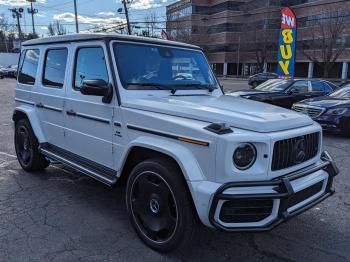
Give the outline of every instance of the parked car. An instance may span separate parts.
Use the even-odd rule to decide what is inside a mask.
[[[3,79],[4,78],[6,74],[4,70],[4,67],[0,65],[0,79]]]
[[[293,104],[304,99],[309,98],[327,95],[335,90],[337,86],[329,82],[322,80],[292,80],[272,79],[274,80],[269,80],[262,84],[258,86],[253,90],[249,89],[245,90],[230,92],[226,95],[236,96],[240,96],[240,97],[267,103],[279,106],[286,108],[291,108]]]
[[[286,109],[230,96],[224,94],[201,49],[196,46],[164,40],[123,35],[99,34],[78,34],[30,40],[22,44],[22,55],[16,88],[16,107],[13,114],[15,129],[14,143],[18,160],[23,169],[29,172],[42,170],[49,166],[51,161],[58,161],[110,186],[114,185],[119,180],[127,180],[125,197],[128,215],[134,228],[141,239],[150,247],[160,252],[166,252],[191,244],[191,236],[196,232],[198,219],[206,226],[226,231],[260,231],[269,230],[286,220],[305,211],[333,194],[332,181],[338,171],[330,155],[322,150],[322,128],[308,117]],[[193,71],[192,77],[178,77],[184,60]]]
[[[278,78],[278,75],[276,73],[264,72],[265,73],[260,73],[250,76],[248,80],[248,84],[253,87],[255,88],[257,86],[265,82],[270,79],[274,79]]]
[[[17,75],[17,65],[12,65],[8,66],[8,67],[4,69],[5,75],[7,77],[11,77],[15,78]]]
[[[338,133],[341,133],[350,137],[350,85],[348,85],[339,89],[327,96],[320,97],[309,99],[304,100],[293,105],[292,109],[298,112],[309,115],[313,119],[319,123],[325,130]]]

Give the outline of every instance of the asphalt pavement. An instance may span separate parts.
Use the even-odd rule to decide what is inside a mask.
[[[339,136],[324,135],[324,149],[329,150],[336,160],[341,172],[335,179],[336,194],[305,213],[281,225],[270,232],[260,233],[224,233],[209,229],[203,228],[196,240],[186,250],[165,255],[158,254],[147,247],[139,240],[129,223],[124,202],[124,188],[120,185],[110,188],[83,175],[58,165],[52,165],[43,172],[29,173],[23,171],[16,160],[13,143],[13,131],[11,123],[11,117],[14,107],[15,80],[3,78],[0,82],[0,261],[157,261],[319,261],[350,261],[350,139]],[[223,80],[225,89],[239,89],[247,87],[245,80]]]

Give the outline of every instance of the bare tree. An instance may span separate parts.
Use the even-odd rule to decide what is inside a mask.
[[[316,20],[315,27],[312,31],[312,38],[306,42],[304,41],[301,48],[303,55],[310,60],[321,67],[323,70],[323,77],[327,78],[336,61],[339,57],[344,51],[347,46],[347,42],[344,36],[345,30],[345,25],[343,17],[343,12],[339,10],[330,10],[329,12],[323,13],[321,17]]]
[[[144,18],[144,23],[146,28],[147,34],[145,34],[149,36],[150,37],[156,37],[156,35],[155,33],[157,28],[158,18],[157,20],[157,15],[154,11],[150,11]]]
[[[7,34],[13,29],[11,25],[9,24],[8,20],[4,14],[0,14],[0,51],[5,51],[7,52],[12,49],[12,42],[11,44],[6,34]]]
[[[60,35],[64,35],[68,32],[66,32],[66,29],[58,20],[53,23],[50,23],[48,27],[48,34],[51,36]]]

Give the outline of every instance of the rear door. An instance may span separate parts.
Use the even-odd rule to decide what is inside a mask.
[[[79,91],[83,81],[93,79],[102,79],[111,84],[111,73],[106,53],[106,48],[104,42],[99,42],[77,43],[71,45],[74,53],[73,64],[71,68],[71,80],[67,89],[65,115],[66,122],[65,140],[66,150],[86,160],[94,162],[109,168],[114,168],[114,160],[112,150],[113,112],[115,97],[110,104],[103,103],[101,97],[84,95]]]
[[[38,77],[38,67],[40,59],[40,55],[41,51],[39,47],[29,48],[22,51],[19,64],[19,71],[16,88],[16,96],[15,101],[16,99],[17,104],[24,104],[34,106],[35,104],[35,96],[32,95],[33,89],[39,84]]]
[[[69,83],[66,77],[68,51],[67,46],[61,45],[51,46],[41,50],[43,52],[41,65],[39,69],[40,71],[38,82],[41,83],[34,87],[36,108],[40,119],[41,125],[45,135],[46,141],[56,146],[63,147],[64,143],[64,106],[65,88]]]

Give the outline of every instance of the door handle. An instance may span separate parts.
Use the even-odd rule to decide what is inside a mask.
[[[71,110],[66,111],[67,115],[74,116],[76,116],[76,112],[75,111],[71,109]]]
[[[44,108],[44,105],[41,103],[37,103],[36,106],[38,108]]]

